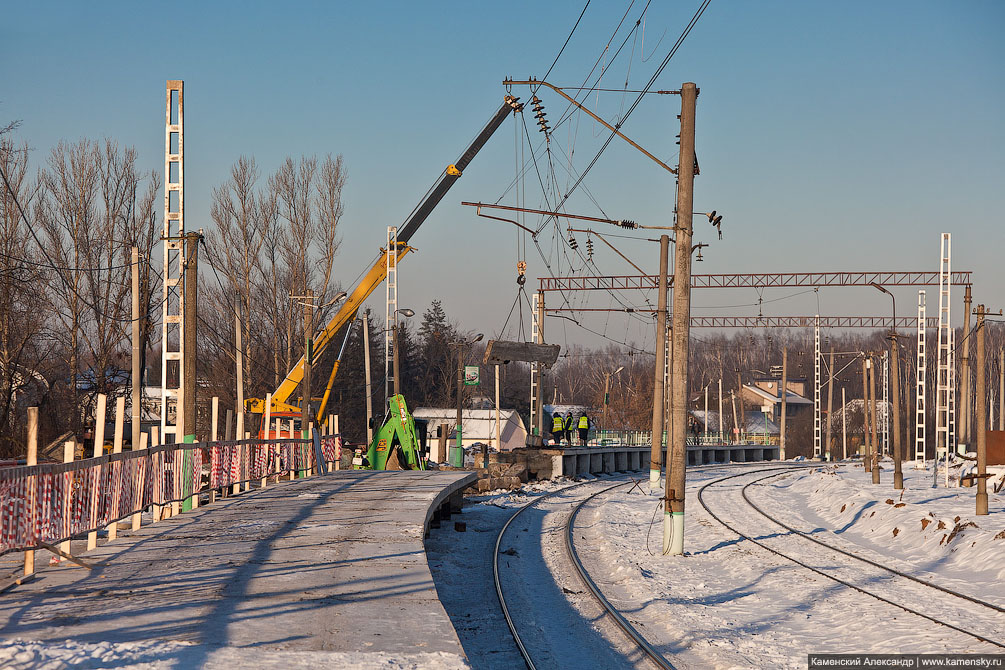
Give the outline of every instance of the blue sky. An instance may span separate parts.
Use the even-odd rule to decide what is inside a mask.
[[[338,277],[351,283],[381,244],[386,226],[401,223],[446,164],[453,162],[502,101],[504,77],[543,77],[584,5],[580,2],[441,3],[179,3],[172,14],[156,3],[8,3],[0,30],[0,120],[23,119],[20,135],[33,145],[37,162],[60,139],[111,137],[136,147],[147,169],[162,169],[164,80],[186,80],[186,199],[188,227],[209,227],[209,195],[240,154],[253,155],[266,175],[287,155],[343,153],[349,173]],[[975,301],[1005,307],[1002,212],[1005,207],[1005,5],[998,2],[713,2],[654,88],[678,88],[684,80],[698,83],[697,148],[702,170],[695,187],[695,209],[724,212],[724,240],[696,218],[697,238],[710,244],[695,272],[937,269],[939,231],[953,232],[954,269],[973,269]],[[512,119],[504,125],[412,241],[420,251],[400,266],[399,303],[421,312],[436,297],[464,328],[493,334],[499,331],[515,298],[516,228],[478,219],[460,200],[496,201],[515,175],[517,127]],[[605,213],[653,225],[671,224],[674,184],[667,174],[623,143],[614,142],[584,182]],[[601,87],[642,87],[699,4],[695,2],[652,2],[637,33],[606,71]],[[592,2],[549,80],[559,86],[579,86],[602,51],[630,2]],[[890,301],[871,289],[826,289],[765,304],[765,314],[814,314],[842,314],[886,314]],[[624,125],[623,131],[668,163],[674,163],[679,98],[650,95]],[[573,165],[582,170],[607,136],[584,116],[556,131],[553,142],[557,164],[574,146]],[[695,292],[695,314],[757,314],[757,308],[716,308],[758,302],[756,291]],[[650,328],[618,314],[586,316],[584,323],[613,339],[652,343]],[[605,341],[566,322],[549,320],[550,341],[599,345]],[[659,250],[652,242],[611,239],[640,265],[655,272]],[[635,97],[606,92],[590,97],[590,107],[610,119]],[[596,263],[603,274],[634,274],[634,270],[597,242]],[[568,211],[598,216],[598,206],[581,191],[569,200]],[[547,271],[532,244],[528,244],[529,288]],[[539,240],[545,256],[565,275],[550,229]],[[544,206],[535,176],[526,182],[526,206]],[[916,289],[896,291],[901,314],[913,312]],[[564,107],[554,93],[540,95],[553,122]],[[615,43],[624,37],[644,6],[635,2]],[[576,304],[607,308],[612,296],[594,295]],[[794,294],[777,289],[763,293],[766,300]]]

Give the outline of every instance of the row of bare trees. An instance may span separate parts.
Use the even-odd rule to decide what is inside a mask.
[[[16,123],[0,128],[0,162],[6,182],[0,194],[0,458],[22,453],[26,406],[41,406],[43,438],[85,430],[95,395],[128,393],[131,247],[138,247],[141,257],[142,353],[158,362],[161,295],[158,267],[160,177],[139,167],[136,152],[111,140],[60,142],[32,167],[33,148],[15,139]],[[336,270],[347,171],[341,156],[287,158],[265,178],[253,157],[241,157],[212,195],[210,228],[200,255],[201,288],[199,362],[200,393],[233,408],[236,378],[235,315],[241,316],[246,395],[262,397],[275,388],[302,353],[303,321],[299,297],[312,290],[317,306],[314,329],[329,321],[340,288]],[[584,405],[600,412],[607,375],[611,382],[608,428],[646,428],[650,425],[654,357],[614,345],[602,349],[570,348],[546,377],[545,399]],[[789,378],[813,378],[812,332],[775,330],[737,333],[695,332],[690,357],[690,394],[695,399],[708,387],[716,394],[721,378],[725,395],[781,363],[781,350],[788,351]],[[411,406],[454,407],[457,365],[478,361],[482,348],[458,346],[468,335],[434,300],[415,327],[402,322],[399,347],[405,396]],[[333,389],[331,411],[344,415],[343,426],[353,440],[363,435],[362,331],[351,324],[341,370]],[[888,349],[882,333],[845,332],[825,334],[822,352],[838,351],[835,372],[849,399],[861,397],[860,365],[844,366],[860,352]],[[902,424],[909,438],[914,424],[915,357],[912,334],[901,333]],[[502,403],[529,418],[528,369],[522,364],[500,367]],[[371,352],[375,400],[383,395],[382,323],[371,322]],[[331,365],[345,335],[344,330],[319,364],[313,396],[322,391]],[[929,426],[934,426],[935,346],[930,341],[928,362]],[[1005,327],[988,323],[988,350],[994,354],[1005,344]],[[493,396],[495,368],[482,369],[483,387],[466,392]],[[143,365],[151,384],[159,383],[159,365]],[[988,374],[996,380],[1001,359],[990,354]],[[989,402],[997,401],[998,385],[988,383]],[[343,279],[361,269],[354,261]]]
[[[30,170],[31,147],[8,132],[0,135],[0,165],[7,180],[0,197],[0,406],[3,436],[0,454],[10,457],[18,454],[26,406],[33,404],[43,407],[43,435],[80,428],[95,393],[115,393],[123,381],[121,370],[128,369],[126,340],[131,320],[130,272],[132,246],[138,247],[142,256],[148,259],[157,239],[155,205],[160,185],[157,175],[140,170],[134,148],[123,148],[112,140],[61,142],[50,151],[37,171]],[[149,289],[158,283],[148,264],[144,264],[144,285]]]

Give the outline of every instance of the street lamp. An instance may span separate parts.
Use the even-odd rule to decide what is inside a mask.
[[[463,457],[464,453],[462,443],[462,412],[463,400],[464,366],[463,348],[482,340],[484,334],[478,333],[475,337],[467,341],[461,340],[456,341],[451,345],[457,347],[458,355],[457,388],[456,443],[454,457],[452,465],[456,467],[463,467],[464,463]],[[483,445],[483,456],[486,466],[488,457],[487,450],[487,445]]]
[[[872,287],[891,297],[893,308],[893,326],[890,331],[891,353],[891,368],[893,404],[894,456],[894,490],[903,490],[902,455],[902,449],[900,428],[899,377],[899,359],[897,337],[896,306],[895,297],[890,291],[876,283],[870,283]]]
[[[391,327],[392,333],[393,361],[393,389],[394,395],[400,395],[400,389],[399,363],[398,344],[398,328],[396,318],[394,323]],[[415,313],[413,310],[406,308],[395,310],[395,314],[400,314],[407,318],[411,318]]]
[[[611,377],[615,376],[624,369],[624,365],[618,368],[618,369],[611,373],[605,373],[605,379],[604,402],[602,417],[602,426],[604,430],[607,430],[607,415],[609,403],[609,385]]]

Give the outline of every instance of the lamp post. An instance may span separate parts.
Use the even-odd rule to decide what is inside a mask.
[[[896,326],[896,308],[895,297],[890,291],[876,283],[872,283],[871,286],[891,297],[893,313],[893,327],[890,332],[892,391],[893,401],[894,463],[894,489],[903,490],[902,456],[903,457],[902,449],[900,423],[899,382],[899,357]]]
[[[393,391],[394,395],[400,395],[400,386],[398,342],[398,330],[397,321],[391,326],[392,334],[393,358]],[[400,314],[407,318],[411,318],[415,313],[413,310],[404,308],[396,310],[395,314]]]
[[[606,431],[608,426],[607,421],[607,415],[609,403],[609,386],[611,377],[615,376],[624,369],[624,365],[618,368],[618,369],[611,373],[605,373],[605,379],[604,402],[602,418],[602,428]]]
[[[457,347],[458,366],[457,375],[457,405],[456,428],[456,443],[454,457],[452,465],[456,467],[463,467],[464,463],[463,457],[462,434],[462,418],[463,396],[464,374],[464,347],[469,346],[479,341],[483,338],[483,334],[479,333],[473,339],[466,341],[457,341],[451,344]],[[483,448],[483,455],[487,460],[487,446]]]

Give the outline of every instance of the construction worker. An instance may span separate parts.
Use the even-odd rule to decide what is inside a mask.
[[[571,448],[572,444],[572,439],[574,424],[575,423],[573,415],[570,410],[565,417],[564,428],[564,435],[567,443]]]
[[[564,429],[564,423],[560,413],[556,412],[553,416],[552,433],[553,439],[556,445],[560,446],[562,442]]]
[[[583,447],[587,446],[587,441],[590,425],[590,421],[586,413],[583,413],[580,417],[578,423],[578,430],[580,442]]]

